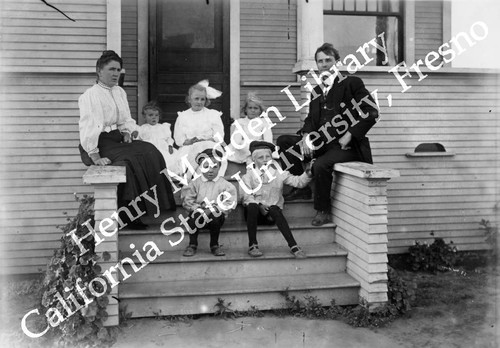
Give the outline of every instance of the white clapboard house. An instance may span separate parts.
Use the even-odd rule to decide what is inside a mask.
[[[223,121],[228,128],[232,118],[239,117],[240,103],[249,90],[258,92],[269,107],[275,107],[285,118],[280,121],[273,112],[268,114],[275,121],[274,136],[296,132],[307,113],[308,83],[313,84],[314,50],[324,42],[331,42],[341,51],[343,74],[356,73],[377,96],[381,111],[380,122],[369,132],[375,166],[352,163],[336,167],[339,177],[334,200],[334,225],[313,228],[309,223],[314,214],[311,201],[288,202],[284,208],[299,242],[309,256],[306,260],[293,260],[276,228],[261,228],[259,234],[265,257],[251,260],[246,253],[247,238],[241,207],[232,215],[220,237],[227,250],[227,257],[217,259],[202,251],[188,261],[180,255],[188,240],[173,248],[154,222],[148,231],[121,231],[100,246],[113,256],[102,268],[115,267],[113,273],[121,283],[112,292],[136,316],[197,313],[212,312],[218,297],[228,300],[237,309],[279,307],[284,301],[279,292],[287,289],[293,294],[311,294],[328,303],[333,297],[339,305],[357,303],[361,297],[374,306],[387,300],[387,254],[405,253],[415,241],[430,242],[437,236],[453,242],[459,250],[487,250],[481,219],[494,221],[498,210],[499,140],[498,101],[499,91],[498,58],[491,52],[491,41],[497,32],[490,7],[457,1],[341,0],[47,0],[74,21],[38,0],[4,0],[0,2],[1,135],[2,163],[1,271],[5,274],[32,274],[43,270],[62,234],[56,227],[77,212],[74,194],[100,193],[96,203],[97,222],[114,210],[113,189],[123,176],[118,172],[95,173],[81,163],[78,151],[78,97],[95,82],[95,62],[103,50],[112,49],[122,55],[126,72],[124,85],[133,115],[142,124],[141,108],[150,99],[158,100],[164,110],[161,121],[175,124],[176,112],[187,108],[183,100],[189,86],[205,78],[224,94],[211,106],[223,112]],[[120,262],[126,257],[131,257],[130,243],[139,249],[151,240],[165,253],[138,272]],[[110,326],[118,322],[118,304],[113,298],[109,306]],[[385,50],[380,50],[380,38],[384,38]]]

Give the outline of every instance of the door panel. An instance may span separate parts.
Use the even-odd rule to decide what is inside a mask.
[[[158,0],[150,2],[150,98],[158,101],[163,111],[162,120],[170,123],[174,126],[178,111],[186,110],[185,97],[190,86],[204,79],[208,79],[211,86],[223,92],[222,96],[213,101],[209,107],[223,112],[223,121],[225,125],[227,138],[230,121],[229,104],[229,1],[219,0]]]

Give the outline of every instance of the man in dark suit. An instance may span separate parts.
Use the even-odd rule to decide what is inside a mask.
[[[310,163],[315,182],[314,208],[318,211],[311,224],[318,226],[332,222],[330,194],[334,180],[333,166],[337,163],[356,161],[372,163],[370,145],[368,139],[365,135],[376,122],[378,117],[378,109],[373,99],[360,78],[353,76],[344,76],[336,69],[335,64],[341,58],[338,52],[330,43],[326,43],[317,49],[315,56],[316,63],[323,83],[316,86],[311,96],[308,115],[304,121],[303,127],[294,135],[282,135],[277,140],[277,144],[289,163],[282,163],[293,175],[300,175],[303,171],[302,160],[296,155],[301,153],[306,158],[312,159]],[[301,198],[310,198],[311,193],[309,188],[292,191],[284,200],[290,200]]]

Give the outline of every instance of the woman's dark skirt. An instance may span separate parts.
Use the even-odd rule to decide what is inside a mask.
[[[118,202],[120,206],[138,198],[144,191],[154,200],[154,193],[151,189],[156,185],[156,191],[159,204],[161,210],[175,210],[175,203],[171,185],[166,176],[160,172],[165,169],[166,165],[162,155],[155,146],[147,142],[135,140],[131,143],[126,143],[122,142],[122,135],[117,129],[108,133],[104,132],[100,135],[98,143],[99,151],[101,157],[106,157],[111,160],[112,164],[117,166],[124,165],[126,168],[126,182],[118,186]],[[139,207],[149,215],[155,214],[157,210],[155,206],[143,197],[141,197]]]

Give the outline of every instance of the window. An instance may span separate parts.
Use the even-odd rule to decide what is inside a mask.
[[[384,64],[385,54],[374,45],[369,45],[367,53],[373,60],[367,65],[378,66],[387,65],[392,67],[403,60],[403,37],[404,19],[403,2],[399,0],[324,0],[324,40],[333,44],[339,51],[342,57],[351,54],[355,54],[359,47],[374,39],[378,45],[383,46],[381,37],[385,42],[389,61]]]

